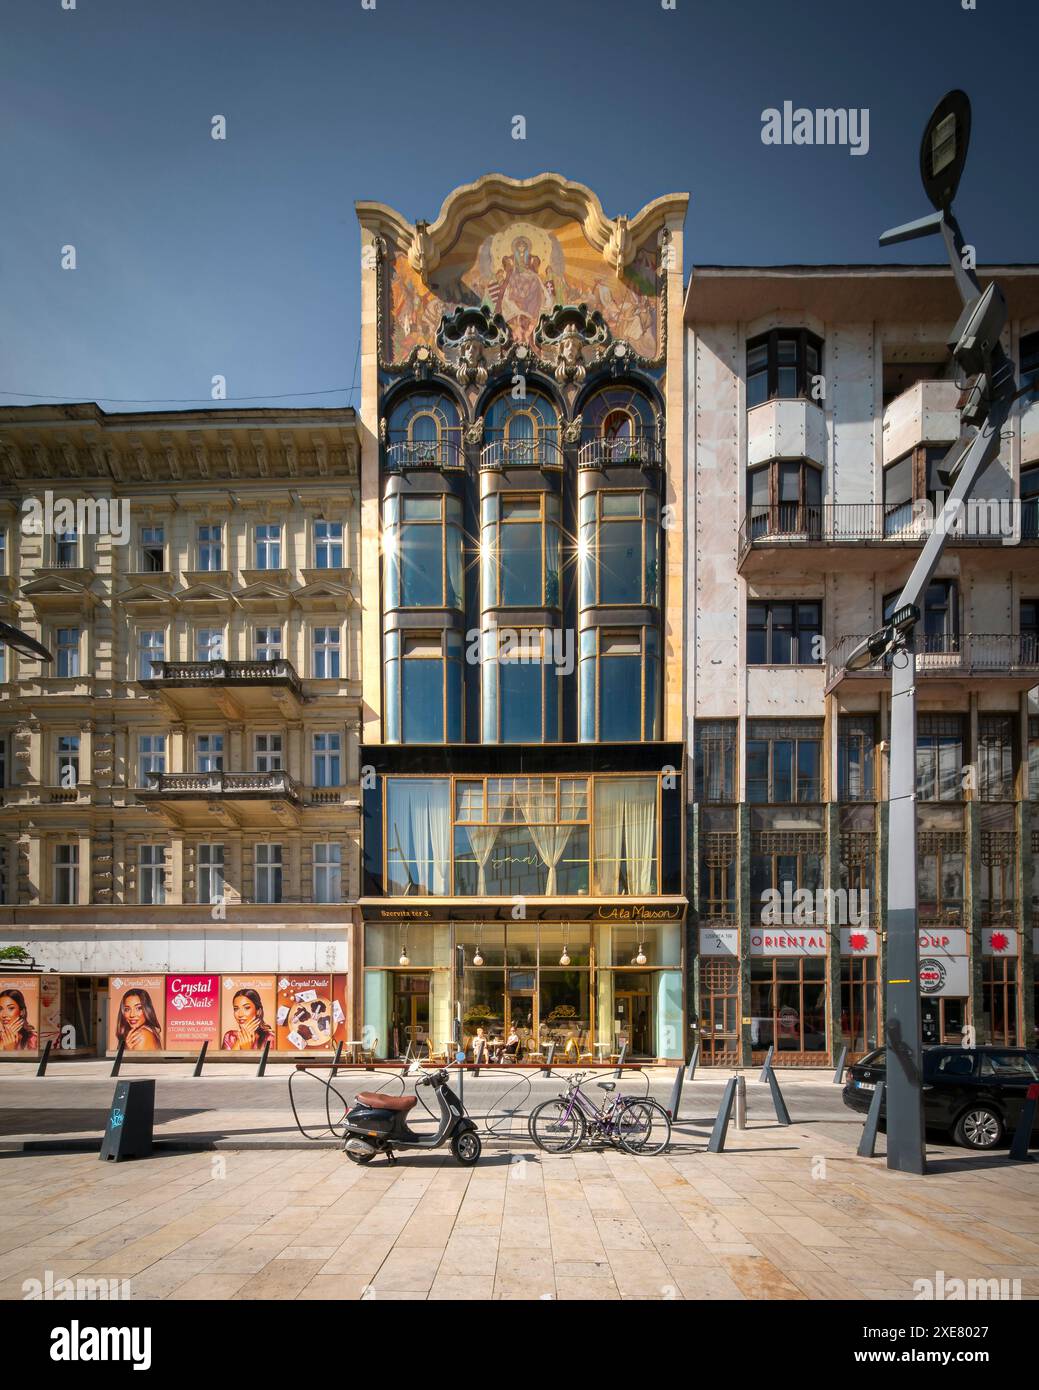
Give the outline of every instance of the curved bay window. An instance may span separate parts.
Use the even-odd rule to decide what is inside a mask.
[[[583,630],[580,639],[580,739],[584,742],[611,742],[655,740],[660,738],[660,644],[657,629],[648,627],[619,630],[595,627]]]
[[[464,605],[462,504],[451,494],[394,494],[385,497],[383,504],[383,546],[385,570],[385,609],[405,608],[462,609]]]
[[[821,371],[822,340],[805,329],[788,329],[778,328],[747,341],[747,384],[746,397],[748,410],[771,399],[812,398],[813,381]]]
[[[481,504],[481,585],[483,610],[504,607],[534,608],[558,608],[560,601],[560,502],[556,495],[544,492],[517,494],[493,492],[483,497]]]
[[[449,631],[414,632],[393,630],[384,637],[387,741],[391,743],[429,743],[460,742],[462,737],[462,635]]]
[[[582,440],[579,452],[580,467],[641,466],[658,463],[660,459],[659,432],[653,407],[647,395],[636,388],[624,386],[610,386],[595,393],[582,407]]]
[[[385,457],[387,470],[397,471],[413,468],[461,468],[464,464],[460,415],[455,402],[442,392],[422,392],[408,394],[393,407],[386,422]]]
[[[482,704],[482,738],[485,743],[538,743],[559,741],[562,684],[550,645],[552,637],[551,630],[534,627],[502,632],[495,628],[485,629],[483,635],[483,658],[481,662]]]
[[[579,509],[580,606],[584,608],[609,605],[654,606],[659,605],[660,524],[659,499],[651,489],[607,489],[588,491],[580,498]]]
[[[748,506],[751,538],[755,538],[770,534],[820,538],[822,534],[822,516],[823,474],[821,468],[805,460],[789,461],[774,460],[750,470],[748,477]]]
[[[511,393],[503,393],[493,400],[485,413],[484,444],[481,455],[481,466],[487,468],[511,469],[515,467],[560,468],[562,464],[557,411],[548,397],[536,391],[528,391],[520,400],[513,399]]]

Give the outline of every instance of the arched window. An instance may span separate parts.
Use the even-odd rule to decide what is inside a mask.
[[[388,417],[386,436],[386,467],[392,471],[414,468],[457,468],[463,466],[461,421],[458,409],[453,400],[442,392],[426,391],[409,393],[395,404]]]
[[[558,416],[550,400],[540,392],[528,391],[521,399],[514,399],[510,392],[504,392],[492,401],[485,414],[484,446],[481,458],[484,467],[499,468],[527,467],[544,468],[560,468],[562,461],[559,442]]]
[[[579,457],[582,466],[600,467],[627,464],[638,465],[659,463],[659,437],[654,409],[647,394],[633,386],[610,386],[597,391],[585,404],[582,410],[582,443]]]

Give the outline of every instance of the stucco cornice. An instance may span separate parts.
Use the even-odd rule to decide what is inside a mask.
[[[533,213],[547,205],[580,221],[586,237],[618,274],[628,265],[647,236],[664,225],[669,218],[685,218],[689,195],[685,193],[665,194],[646,205],[633,217],[607,218],[596,194],[584,185],[554,173],[544,173],[521,181],[501,174],[489,174],[455,189],[445,198],[436,221],[412,223],[385,203],[357,201],[356,210],[361,225],[377,235],[388,235],[407,250],[410,266],[423,276],[432,272],[457,238],[464,223],[498,206],[515,213]]]

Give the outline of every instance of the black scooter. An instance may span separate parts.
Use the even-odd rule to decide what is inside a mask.
[[[389,1096],[378,1092],[360,1091],[346,1116],[344,1150],[348,1158],[361,1165],[369,1163],[380,1153],[385,1153],[392,1164],[395,1160],[393,1148],[434,1149],[449,1140],[454,1158],[465,1166],[475,1164],[480,1157],[482,1146],[475,1123],[469,1118],[461,1101],[448,1086],[448,1071],[441,1069],[429,1074],[415,1065],[422,1078],[415,1083],[433,1087],[440,1107],[440,1119],[435,1133],[419,1134],[408,1128],[407,1115],[419,1103],[416,1095]]]

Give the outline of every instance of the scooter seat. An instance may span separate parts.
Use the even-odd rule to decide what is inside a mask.
[[[408,1112],[417,1105],[417,1097],[412,1095],[388,1096],[384,1094],[364,1091],[357,1093],[355,1098],[357,1102],[371,1108],[388,1110],[400,1112]]]

